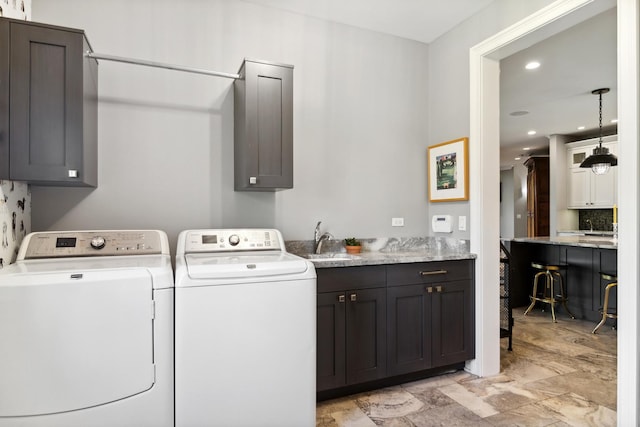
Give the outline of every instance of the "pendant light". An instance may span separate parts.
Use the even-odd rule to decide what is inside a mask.
[[[611,166],[617,166],[617,157],[609,152],[607,148],[602,146],[602,94],[609,92],[609,88],[600,88],[602,89],[593,90],[591,94],[599,95],[599,146],[593,149],[593,154],[585,159],[580,165],[581,168],[591,168],[596,175],[606,174]]]

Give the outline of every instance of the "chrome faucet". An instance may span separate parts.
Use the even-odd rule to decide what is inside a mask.
[[[590,229],[590,232],[594,231],[593,230],[593,225],[591,220],[590,219],[586,219],[585,222],[589,225]]]
[[[329,240],[333,239],[333,237],[330,233],[326,232],[321,235],[320,232],[320,227],[321,221],[319,221],[316,226],[315,228],[314,237],[314,252],[315,254],[319,254],[321,252],[321,248],[322,244],[325,240]]]

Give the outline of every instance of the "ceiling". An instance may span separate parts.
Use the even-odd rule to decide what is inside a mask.
[[[454,27],[490,4],[494,0],[400,0],[334,0],[245,0],[251,3],[258,4],[330,21],[427,43],[431,42]]]
[[[548,153],[548,136],[555,134],[576,136],[588,134],[597,135],[599,125],[598,96],[591,93],[595,89],[610,88],[610,92],[603,95],[603,127],[612,128],[611,120],[617,117],[617,96],[616,59],[617,55],[616,32],[616,8],[600,14],[504,59],[500,63],[500,94],[501,169],[509,168],[516,163],[515,157],[521,157],[520,163],[526,160],[527,152]],[[529,71],[523,67],[533,59],[542,65],[537,69]],[[512,115],[513,112],[529,111],[524,115]],[[535,130],[537,134],[530,136],[526,134],[531,130]],[[584,125],[584,130],[577,129]]]
[[[591,94],[591,90],[606,87],[612,90],[603,96],[603,125],[610,125],[610,120],[617,117],[616,46],[616,12],[613,8],[501,60],[500,97],[501,169],[508,169],[518,162],[523,162],[528,154],[548,153],[548,136],[555,134],[593,136],[598,130],[598,97]],[[493,0],[403,0],[399,8],[397,0],[245,0],[253,3],[414,40],[429,43],[489,5]],[[535,71],[526,71],[523,65],[532,60],[540,62],[541,66]],[[526,135],[529,130],[536,130],[535,136]],[[526,111],[525,115],[512,115],[512,113]],[[578,126],[585,126],[585,130],[578,130]]]

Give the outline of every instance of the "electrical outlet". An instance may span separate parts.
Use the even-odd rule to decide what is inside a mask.
[[[458,223],[459,232],[460,231],[466,231],[466,216],[459,216]]]
[[[404,218],[392,218],[392,223],[391,225],[395,227],[403,227],[404,225]]]

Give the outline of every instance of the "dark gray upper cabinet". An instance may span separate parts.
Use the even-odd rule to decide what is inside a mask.
[[[235,144],[234,155],[235,191],[271,191],[293,188],[293,70],[292,66],[245,59],[239,73],[241,77],[234,82],[234,132]]]
[[[84,58],[84,52],[89,51],[90,47],[83,31],[9,19],[0,19],[0,178],[28,182],[38,185],[77,186],[97,186],[97,109],[98,69],[96,59]]]

